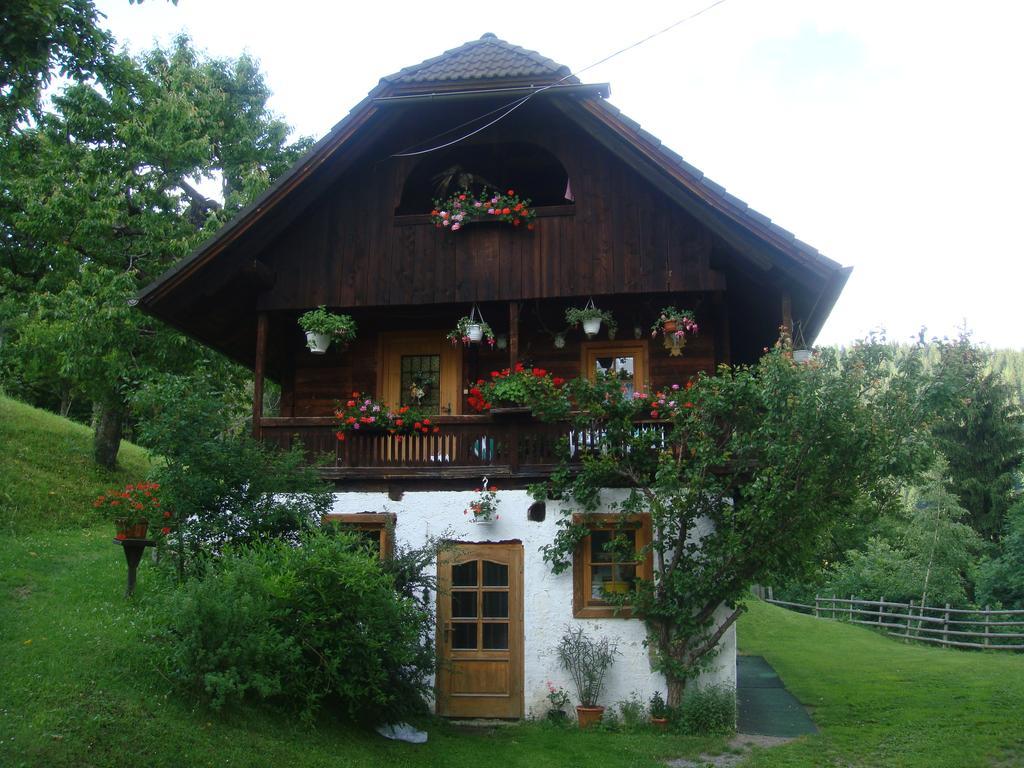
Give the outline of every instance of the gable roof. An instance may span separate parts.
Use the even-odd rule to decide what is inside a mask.
[[[543,91],[564,113],[583,124],[609,148],[692,213],[699,208],[703,222],[728,241],[738,243],[752,261],[797,277],[812,296],[803,332],[811,342],[826,320],[851,271],[825,256],[726,191],[603,98],[604,88],[581,85],[566,66],[489,34],[386,77],[298,162],[263,194],[192,253],[138,293],[136,301],[145,310],[180,328],[176,316],[156,306],[216,259],[237,245],[268,240],[295,219],[306,201],[359,155],[361,142],[385,121],[390,110],[382,108],[394,97],[439,98],[454,94],[485,96],[501,90]],[[545,91],[543,86],[560,84]]]
[[[461,82],[513,80],[529,80],[538,84],[546,84],[563,79],[568,83],[579,83],[568,68],[536,52],[512,44],[498,38],[492,33],[485,33],[480,39],[471,41],[441,54],[382,78],[381,85],[388,84],[401,88],[402,86]]]

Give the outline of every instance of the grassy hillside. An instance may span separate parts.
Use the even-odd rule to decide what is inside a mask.
[[[821,731],[820,735],[754,756],[749,766],[884,766],[913,767],[1024,766],[1024,731],[1021,727],[1024,704],[1024,656],[1017,654],[980,653],[907,644],[861,627],[801,615],[761,603],[754,603],[739,624],[740,652],[763,656],[773,665],[789,689],[810,711]]]
[[[89,524],[96,518],[90,503],[98,494],[112,486],[126,484],[143,478],[150,467],[145,450],[123,441],[118,457],[119,469],[113,472],[102,470],[92,460],[92,430],[58,416],[0,396],[0,532],[17,532]]]

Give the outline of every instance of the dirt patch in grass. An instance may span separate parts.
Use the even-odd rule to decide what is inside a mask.
[[[732,768],[741,764],[747,758],[752,747],[767,748],[779,746],[793,741],[794,737],[780,737],[746,734],[737,734],[728,744],[729,751],[721,754],[713,755],[705,754],[693,759],[683,758],[672,760],[666,764],[671,768]]]

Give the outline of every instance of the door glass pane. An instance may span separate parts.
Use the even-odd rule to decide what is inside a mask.
[[[477,605],[477,592],[475,591],[453,591],[451,594],[451,614],[453,618],[475,618]]]
[[[452,648],[457,649],[477,649],[477,623],[473,622],[458,622],[452,624]]]
[[[477,585],[477,561],[472,561],[458,565],[452,566],[452,586],[471,587]]]
[[[483,649],[508,649],[508,623],[483,623]]]
[[[508,586],[508,566],[503,564],[484,561],[483,568],[483,586]]]
[[[485,591],[483,594],[483,606],[482,615],[486,618],[508,618],[508,592],[497,592]]]
[[[400,393],[401,405],[413,406],[434,414],[439,413],[440,395],[440,355],[402,355],[400,367],[401,372]]]
[[[623,388],[626,397],[631,397],[636,390],[635,371],[635,358],[631,355],[619,357],[595,357],[595,373],[612,377],[618,380]]]

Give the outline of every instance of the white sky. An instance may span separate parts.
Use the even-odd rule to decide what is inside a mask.
[[[735,195],[854,272],[818,343],[847,343],[874,328],[886,328],[893,339],[909,338],[925,325],[930,335],[953,334],[965,321],[978,340],[996,347],[1024,348],[1024,326],[1017,302],[1023,302],[1024,108],[1024,5],[1016,2],[923,0],[727,0],[723,5],[581,76],[585,82],[611,82],[611,102]],[[712,0],[514,3],[339,2],[239,0],[152,0],[131,7],[127,0],[97,0],[118,40],[136,53],[185,29],[199,47],[217,56],[235,56],[245,49],[258,58],[274,95],[270,105],[300,133],[320,137],[384,76],[490,32],[577,70],[709,4]]]

